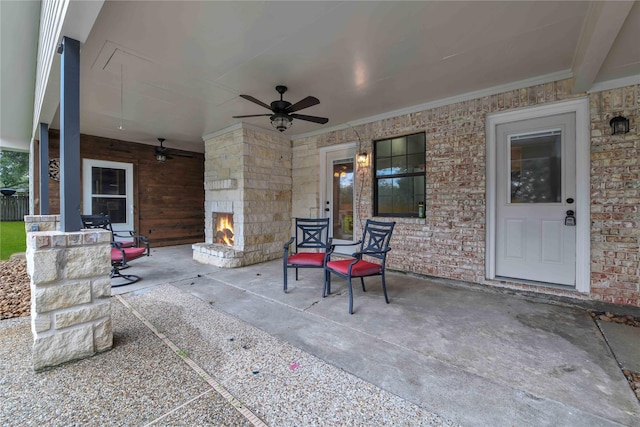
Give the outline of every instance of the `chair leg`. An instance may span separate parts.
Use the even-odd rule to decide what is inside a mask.
[[[349,299],[349,314],[353,314],[353,294],[352,287],[351,278],[349,275],[348,279],[348,283]]]
[[[283,271],[284,285],[283,287],[284,293],[287,293],[287,287],[288,271],[287,267],[286,260],[283,259]]]
[[[120,272],[121,268],[114,266],[111,271],[110,276],[111,279],[120,278],[124,280],[124,282],[110,285],[113,287],[118,287],[127,285],[135,283],[141,279],[138,275],[125,275]]]
[[[361,282],[362,286],[363,292],[366,292],[365,286],[364,279],[363,277],[360,277]]]
[[[295,278],[297,282],[299,280],[298,275],[298,268],[295,268]]]
[[[382,286],[385,298],[387,304],[389,304],[389,301],[386,288],[385,278],[384,271],[381,277],[382,277]]]
[[[330,294],[330,280],[331,280],[329,271],[325,269],[324,272],[325,277],[324,278],[323,292],[322,296],[323,298]]]

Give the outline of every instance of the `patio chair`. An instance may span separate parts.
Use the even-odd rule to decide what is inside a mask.
[[[118,278],[124,281],[114,284],[112,282],[112,287],[117,287],[135,283],[141,279],[139,276],[130,274],[122,274],[121,270],[125,269],[130,267],[128,262],[146,255],[150,256],[150,249],[148,239],[144,236],[136,235],[134,231],[127,231],[125,235],[114,233],[109,215],[103,214],[95,215],[81,215],[83,228],[90,229],[100,228],[108,230],[112,232],[111,243],[111,268],[110,279]],[[132,239],[125,241],[117,241],[115,237],[123,237]]]
[[[364,281],[364,277],[375,276],[381,276],[382,286],[386,303],[389,304],[385,280],[385,273],[386,255],[391,250],[389,244],[395,222],[381,222],[368,219],[365,226],[362,239],[352,245],[360,245],[359,251],[352,254],[352,258],[332,261],[327,261],[325,265],[325,279],[323,291],[323,297],[331,293],[331,274],[335,274],[347,280],[349,295],[349,313],[353,315],[353,301],[352,278],[359,277],[362,285],[363,292],[366,292]],[[337,245],[333,245],[327,254],[328,259]],[[378,261],[367,261],[363,256],[370,257]]]
[[[331,239],[329,236],[329,218],[310,219],[300,218],[296,218],[295,235],[284,246],[283,264],[284,276],[284,293],[288,291],[287,285],[288,273],[288,268],[295,268],[295,277],[298,281],[298,268],[323,268],[325,264],[325,260],[326,254],[331,244]],[[292,248],[292,254],[288,254]]]

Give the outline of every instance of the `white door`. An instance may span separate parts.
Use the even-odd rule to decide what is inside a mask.
[[[354,243],[354,230],[355,206],[354,202],[356,173],[355,172],[355,147],[343,148],[324,151],[322,179],[324,186],[321,196],[321,204],[322,216],[330,218],[330,235],[335,243]],[[354,252],[354,246],[338,247],[335,251],[350,254]]]
[[[102,213],[110,215],[114,231],[125,231],[134,230],[133,176],[133,164],[87,159],[83,159],[83,214],[98,214]]]
[[[588,221],[588,212],[576,212],[576,149],[575,112],[502,124],[496,126],[496,185],[496,276],[563,285],[576,286],[576,232],[575,221]]]

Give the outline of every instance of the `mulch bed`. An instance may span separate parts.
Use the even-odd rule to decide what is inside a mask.
[[[30,315],[30,279],[26,270],[26,261],[23,254],[15,254],[8,260],[4,261],[0,261],[0,320],[5,319]]]

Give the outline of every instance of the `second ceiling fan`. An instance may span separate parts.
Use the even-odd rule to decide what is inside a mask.
[[[280,95],[280,100],[274,101],[269,105],[249,95],[238,95],[241,97],[265,108],[270,109],[273,113],[265,114],[261,114],[234,116],[232,118],[242,118],[266,116],[270,116],[271,123],[278,131],[282,132],[290,127],[294,118],[297,119],[322,124],[328,123],[328,118],[298,114],[294,113],[300,110],[316,105],[320,103],[318,99],[312,96],[308,96],[295,104],[283,100],[283,95],[287,90],[287,86],[277,85],[276,90]]]

